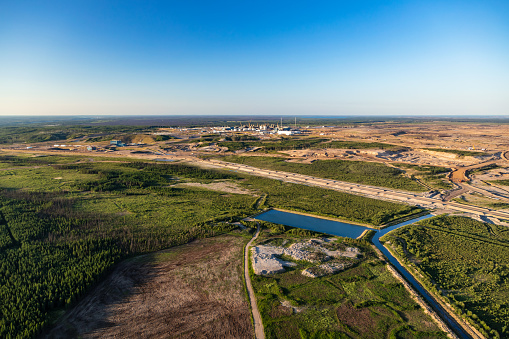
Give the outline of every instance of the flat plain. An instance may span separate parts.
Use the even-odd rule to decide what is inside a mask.
[[[205,337],[210,338],[252,338],[253,329],[250,320],[250,310],[244,294],[241,266],[243,248],[247,238],[240,236],[219,236],[211,238],[198,240],[166,250],[128,259],[116,267],[109,276],[60,320],[46,338],[59,338],[82,337],[93,338],[116,337],[139,337],[162,338],[174,337],[187,338]]]
[[[407,190],[424,197],[505,211],[509,205],[507,150],[509,142],[504,121],[392,121],[304,120],[296,127],[285,126],[285,133],[294,128],[296,135],[278,135],[278,121],[257,121],[256,125],[242,121],[211,121],[205,126],[168,126],[117,126],[111,123],[89,127],[64,123],[60,126],[0,127],[0,214],[0,336],[33,337],[49,331],[57,324],[51,335],[61,334],[93,336],[139,334],[164,337],[166,321],[182,336],[243,336],[253,328],[228,312],[241,304],[236,293],[228,307],[217,307],[209,311],[224,323],[225,333],[208,327],[198,328],[196,323],[215,324],[197,310],[186,314],[184,309],[149,308],[145,305],[167,297],[164,286],[170,286],[185,273],[190,280],[180,282],[184,289],[195,283],[204,301],[221,288],[216,272],[226,260],[231,260],[230,272],[241,270],[240,263],[227,256],[231,251],[210,253],[220,242],[232,251],[250,238],[253,228],[240,230],[235,222],[268,208],[281,208],[379,227],[424,211],[421,207],[263,177],[233,171],[197,167],[206,159],[225,160],[265,168],[382,187],[388,190]],[[294,270],[268,277],[254,277],[268,337],[310,337],[323,335],[376,338],[377,333],[395,337],[442,336],[378,259],[370,257],[338,275],[307,281]],[[506,267],[502,242],[509,220],[454,210],[467,219],[471,225],[451,216],[446,226],[429,224],[402,229],[397,238],[408,246],[400,254],[418,266],[417,273],[429,278],[428,290],[435,290],[461,314],[488,337],[502,337],[507,334]],[[145,319],[130,330],[123,324],[134,317]],[[286,237],[311,236],[307,231],[293,229]],[[281,226],[263,231],[273,238],[285,227]],[[179,323],[164,320],[163,312],[185,320]],[[198,285],[199,271],[208,272],[210,279]],[[119,288],[115,291],[104,286],[106,280]],[[453,212],[444,208],[433,210],[437,214]],[[238,282],[232,274],[228,279],[234,285]],[[329,291],[324,298],[316,291]],[[200,294],[193,290],[191,299]]]

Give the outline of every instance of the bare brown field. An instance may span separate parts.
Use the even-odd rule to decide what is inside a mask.
[[[484,148],[490,151],[506,151],[509,147],[509,137],[506,124],[496,123],[461,122],[435,121],[433,122],[412,123],[394,122],[383,122],[367,124],[355,124],[338,127],[315,129],[312,134],[324,137],[341,138],[347,140],[364,140],[384,142],[389,143],[416,148],[429,147],[449,147],[455,149],[465,149],[472,146],[476,150],[480,150]]]
[[[171,337],[188,338],[252,338],[254,333],[250,319],[250,312],[243,288],[242,273],[242,250],[246,241],[243,237],[221,236],[213,238],[197,240],[187,244],[152,254],[140,256],[121,263],[110,275],[107,279],[95,288],[78,304],[60,319],[54,328],[44,338],[167,338]]]

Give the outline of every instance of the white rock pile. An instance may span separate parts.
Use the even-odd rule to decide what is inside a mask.
[[[319,264],[328,261],[332,259],[341,257],[356,258],[360,256],[361,252],[358,248],[352,247],[348,247],[343,251],[331,251],[322,246],[323,244],[332,241],[329,239],[310,239],[312,240],[294,243],[287,248],[280,246],[259,245],[252,248],[251,251],[253,267],[255,274],[262,275],[281,273],[285,271],[285,267],[292,267],[297,265],[290,261],[283,260],[278,256],[286,255],[297,261],[306,261]],[[343,263],[331,263],[327,264],[323,264],[303,270],[302,274],[311,277],[316,277],[333,274],[345,269],[352,265]]]
[[[265,275],[270,274],[281,273],[285,271],[285,266],[288,267],[296,266],[296,264],[292,262],[285,261],[277,257],[278,256],[283,254],[283,248],[274,246],[256,246],[251,249],[253,270],[258,275]]]

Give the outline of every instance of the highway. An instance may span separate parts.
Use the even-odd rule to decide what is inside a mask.
[[[501,219],[509,220],[509,212],[499,211],[491,209],[452,202],[444,201],[439,199],[423,197],[422,193],[417,193],[367,185],[351,183],[329,179],[319,178],[295,173],[264,169],[251,166],[212,159],[205,160],[194,157],[184,156],[180,156],[172,154],[161,154],[164,156],[170,156],[172,160],[182,160],[190,163],[207,167],[237,171],[257,176],[265,177],[292,183],[308,185],[360,195],[386,200],[405,203],[419,206],[431,209],[435,208],[452,210]],[[44,154],[48,154],[63,153],[67,154],[106,157],[111,157],[111,154],[102,154],[71,152],[55,152],[35,150],[16,150],[16,152],[26,152]],[[6,149],[2,149],[3,151],[12,152],[12,150]],[[137,157],[140,159],[148,159],[145,157]]]
[[[292,183],[308,185],[355,194],[410,204],[430,208],[448,209],[463,212],[509,220],[509,212],[499,211],[487,208],[467,205],[453,202],[448,202],[438,199],[425,197],[421,194],[367,185],[358,184],[304,175],[295,173],[264,169],[246,165],[221,161],[214,159],[206,160],[196,159],[192,159],[192,162],[210,167],[232,170],[249,174]]]
[[[280,171],[263,169],[241,164],[231,163],[213,159],[207,160],[193,159],[194,164],[200,163],[209,167],[226,169],[258,176],[270,178],[287,182],[308,185],[372,197],[377,197],[390,200],[429,207],[445,208],[486,216],[493,216],[497,218],[509,218],[509,213],[489,210],[490,209],[453,203],[431,198],[426,198],[419,194],[366,185],[350,183],[339,181]],[[384,231],[376,233],[374,244],[388,259],[414,288],[418,290],[421,295],[447,325],[454,330],[458,336],[451,333],[451,338],[479,338],[475,331],[472,331],[470,327],[458,321],[453,312],[447,309],[428,292],[390,253],[378,240],[380,236],[400,226],[400,224],[388,228]]]

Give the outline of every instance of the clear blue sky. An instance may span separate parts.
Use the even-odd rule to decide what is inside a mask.
[[[46,1],[0,0],[0,115],[83,114],[199,114],[440,115],[509,115],[509,1],[433,1],[339,1],[192,1],[132,1],[84,0]]]

